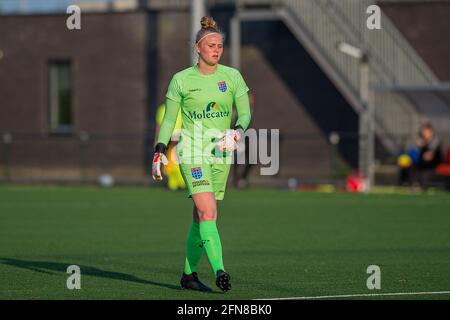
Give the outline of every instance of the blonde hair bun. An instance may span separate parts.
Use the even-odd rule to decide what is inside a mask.
[[[217,29],[217,24],[215,20],[213,18],[205,16],[206,17],[202,17],[200,22],[202,29]]]

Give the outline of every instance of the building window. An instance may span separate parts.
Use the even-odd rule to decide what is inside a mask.
[[[58,133],[70,133],[72,130],[72,74],[71,61],[51,61],[49,64],[49,127],[51,132]]]

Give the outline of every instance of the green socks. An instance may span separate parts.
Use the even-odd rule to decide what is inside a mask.
[[[207,255],[209,261],[213,270],[215,276],[218,270],[225,270],[223,265],[222,254],[222,248],[218,230],[216,225],[216,221],[205,221],[199,223],[199,226],[201,241]]]
[[[196,271],[197,267],[202,255],[203,249],[204,248],[214,273],[215,276],[218,270],[225,270],[223,265],[222,254],[222,248],[218,230],[216,225],[216,221],[205,221],[200,223],[192,222],[187,238],[186,245],[186,256],[184,273],[188,275]]]
[[[186,245],[186,253],[185,268],[184,273],[188,275],[196,271],[197,266],[199,262],[203,251],[201,243],[200,232],[199,224],[193,221],[190,228],[187,238]]]

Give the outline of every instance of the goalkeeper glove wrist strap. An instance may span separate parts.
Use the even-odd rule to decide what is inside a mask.
[[[154,153],[165,153],[166,149],[167,148],[165,144],[161,143],[159,143],[155,146]]]

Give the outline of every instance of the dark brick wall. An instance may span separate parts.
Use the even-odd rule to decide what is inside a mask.
[[[411,1],[412,2],[392,3],[385,3],[381,2],[381,7],[383,11],[391,20],[429,66],[436,75],[442,81],[450,81],[450,42],[448,41],[450,33],[450,1],[442,1],[424,2],[420,3]]]
[[[66,166],[78,165],[80,161],[80,145],[78,134],[82,131],[88,132],[95,141],[89,144],[86,154],[86,160],[89,165],[124,165],[142,168],[144,149],[144,135],[147,124],[146,118],[147,94],[146,29],[147,17],[145,13],[82,14],[82,29],[78,31],[69,31],[66,27],[66,15],[12,16],[0,16],[0,48],[5,54],[0,64],[0,132],[10,131],[14,134],[11,158],[13,164],[21,166]],[[72,61],[73,73],[73,117],[74,133],[63,136],[50,134],[48,123],[48,77],[47,64],[50,59],[68,59]]]
[[[6,17],[0,17],[0,45],[6,56],[0,63],[0,132],[9,131],[34,133],[33,137],[25,136],[11,145],[11,162],[15,165],[45,167],[72,167],[75,173],[84,161],[89,166],[95,166],[103,170],[112,170],[116,165],[131,168],[142,174],[147,167],[150,144],[143,136],[153,131],[152,117],[156,106],[163,101],[171,75],[190,65],[189,13],[185,11],[164,11],[158,12],[91,14],[82,15],[82,31],[68,31],[65,27],[66,15]],[[350,107],[281,21],[243,24],[242,73],[255,96],[256,108],[253,125],[257,128],[279,128],[284,139],[281,145],[281,176],[318,177],[329,177],[331,154],[327,136],[332,131],[357,131],[357,118]],[[77,136],[50,136],[47,123],[48,111],[47,60],[52,59],[69,59],[74,63],[74,114],[75,134],[84,131],[94,134],[95,140],[83,146]],[[222,64],[229,64],[229,20],[233,10],[223,8],[212,12],[228,36]],[[353,164],[356,153],[354,141],[344,141],[341,153],[348,163]]]

